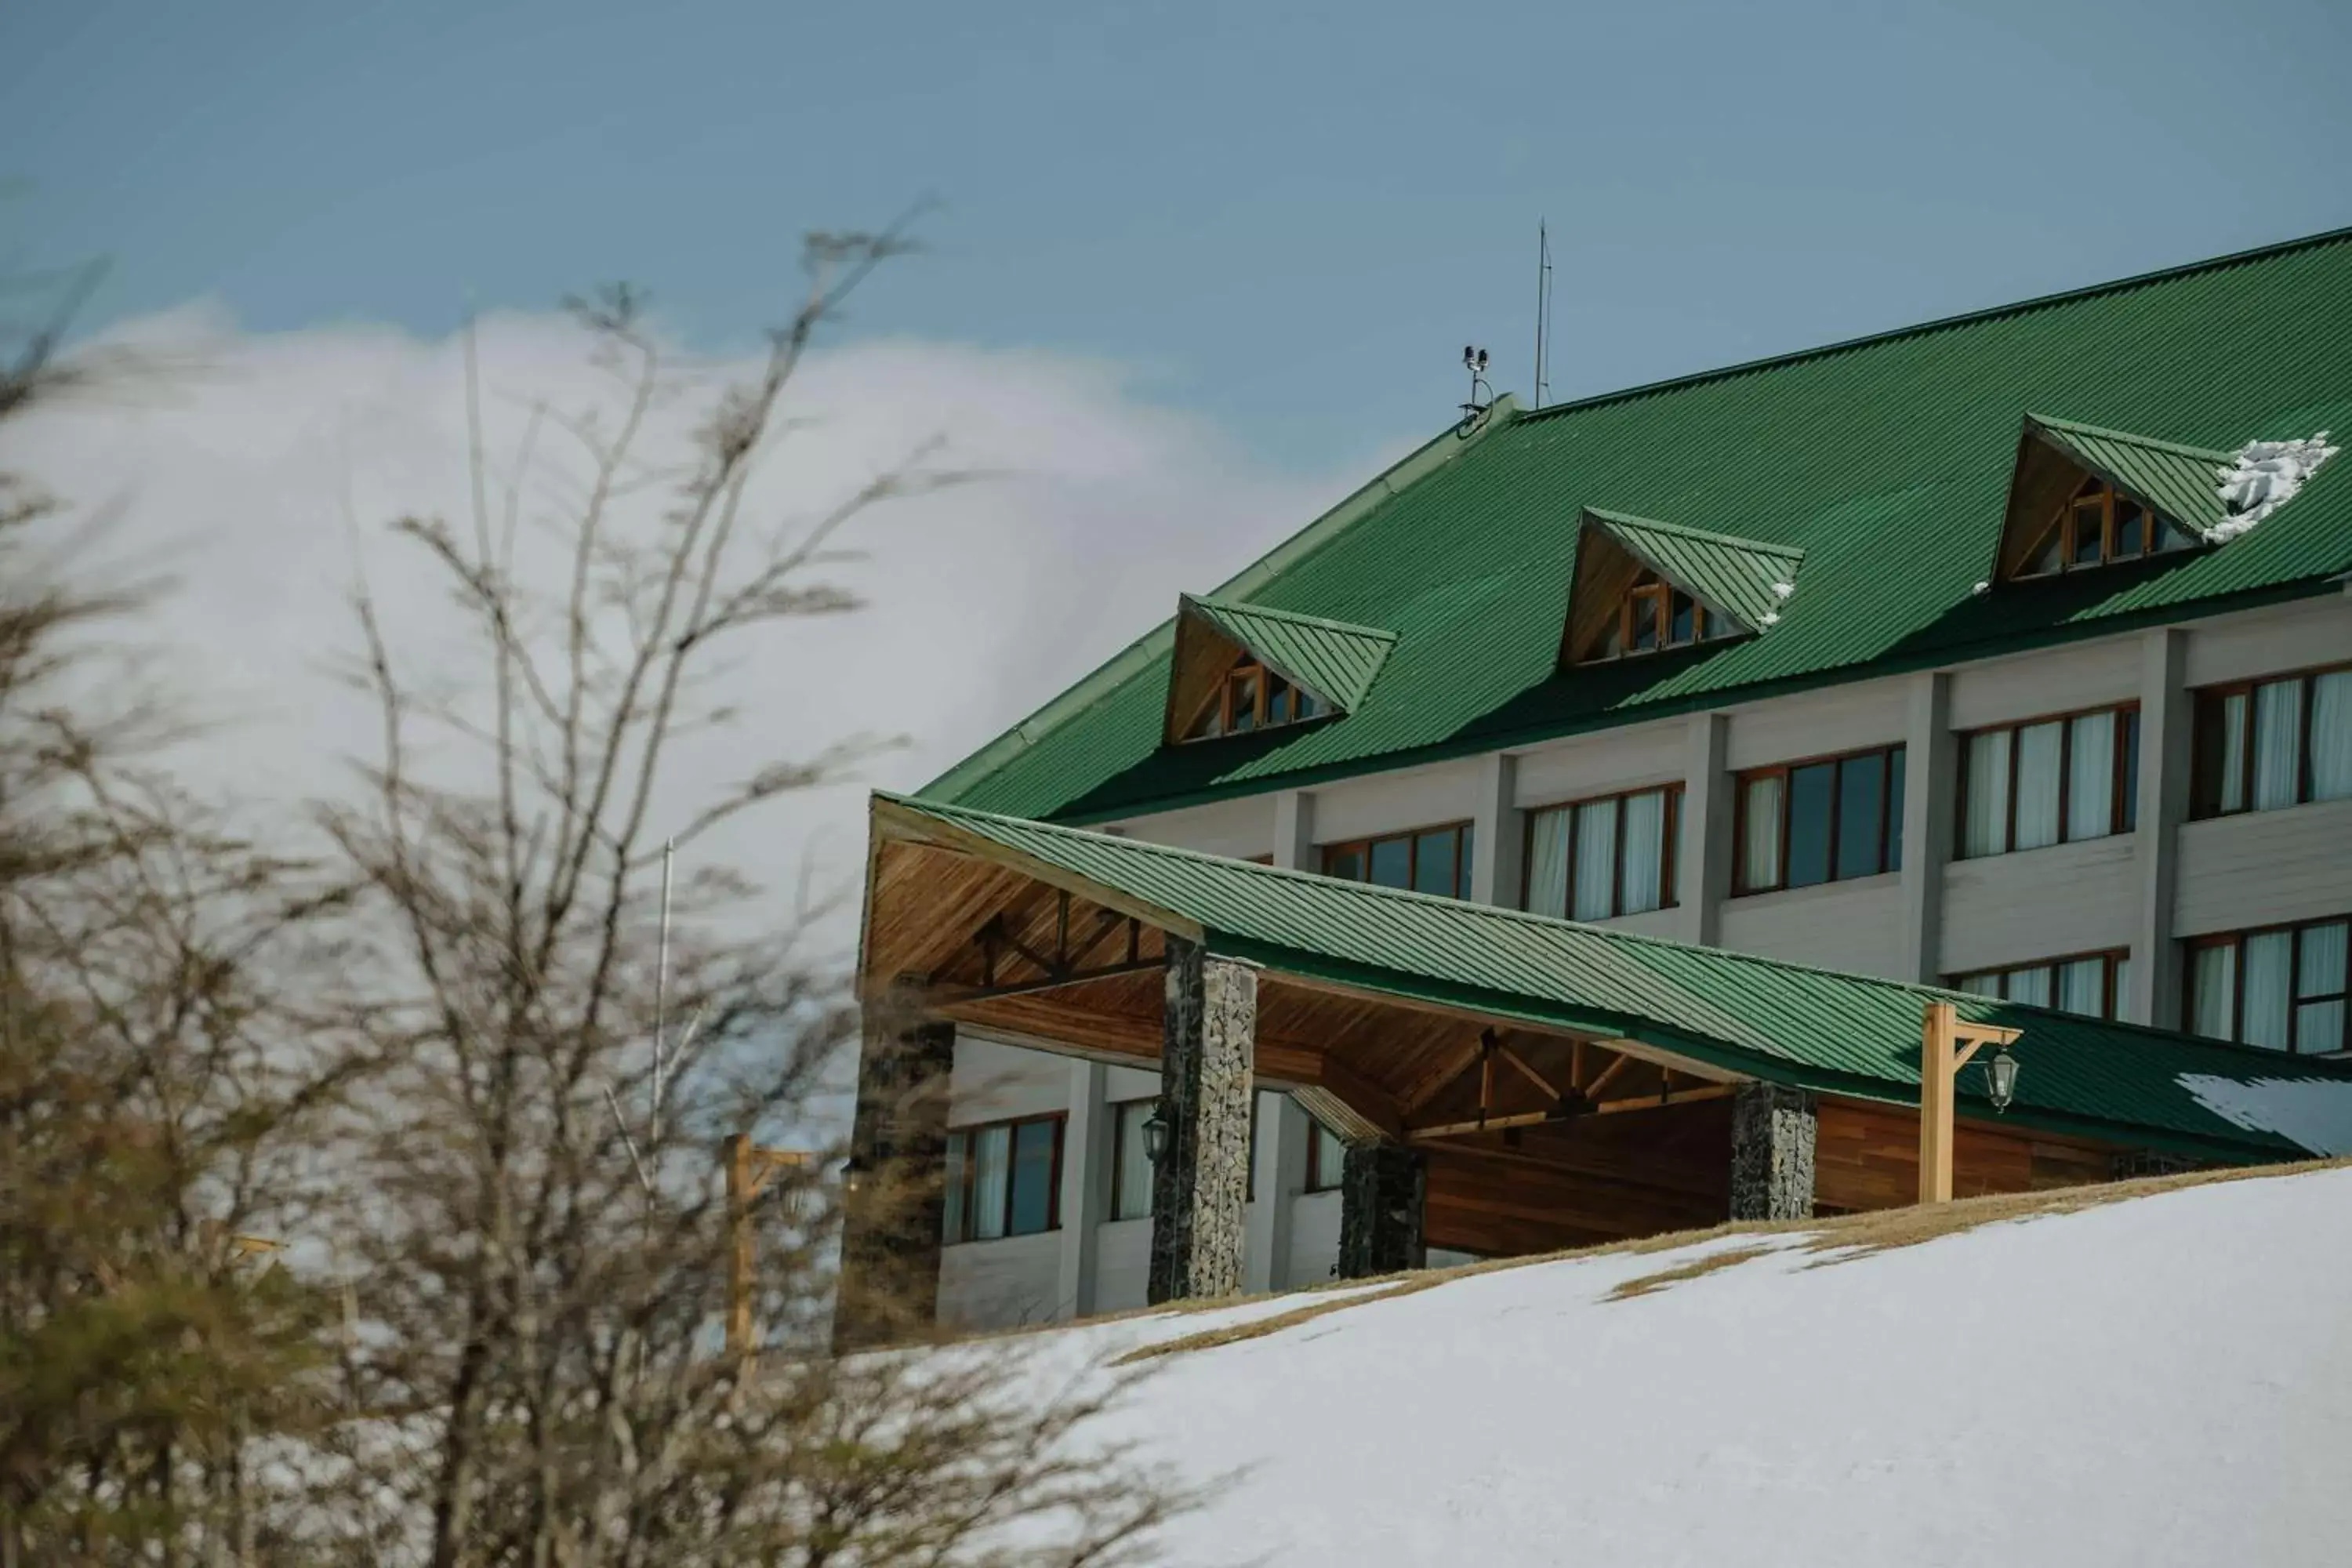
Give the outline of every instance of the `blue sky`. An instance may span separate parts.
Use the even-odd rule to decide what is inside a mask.
[[[2351,7],[2337,0],[2248,0],[2229,9],[2161,0],[1988,0],[1971,5],[1661,0],[1637,5],[1034,5],[671,3],[358,5],[31,0],[0,13],[0,174],[19,185],[1,221],[17,255],[113,258],[93,322],[212,295],[257,331],[381,321],[437,334],[467,306],[533,308],[608,277],[649,284],[678,329],[711,347],[739,343],[789,296],[800,230],[876,223],[922,195],[944,204],[925,226],[936,249],[865,296],[850,331],[1079,352],[1124,365],[1149,394],[1225,425],[1263,461],[1321,467],[1435,427],[1457,397],[1460,343],[1490,344],[1503,387],[1528,382],[1535,222],[1548,216],[1557,241],[1555,395],[1593,392],[2352,223]]]

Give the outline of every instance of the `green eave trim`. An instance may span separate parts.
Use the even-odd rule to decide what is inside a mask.
[[[1218,599],[1187,595],[1180,599],[1180,619],[1189,614],[1205,621],[1289,682],[1312,693],[1327,707],[1344,714],[1360,704],[1395,645],[1396,634],[1387,630]]]
[[[2029,414],[2026,419],[2027,433],[2060,451],[2113,486],[2206,540],[2229,516],[2218,494],[2218,470],[2233,461],[2227,452],[2164,441],[2134,434]]]
[[[1759,1079],[1820,1093],[1912,1110],[1918,1106],[1918,1092],[1877,1078],[1824,1068],[1746,1049],[1647,1020],[1602,1009],[1569,1007],[1478,987],[1416,978],[1212,930],[1203,933],[1206,949],[1222,956],[1388,995],[1580,1033],[1616,1036]],[[1964,1081],[1959,1086],[1958,1108],[1978,1121],[2031,1129],[2116,1145],[2241,1164],[2291,1162],[2315,1157],[2307,1151],[2286,1142],[2200,1136],[2132,1122],[2078,1116],[2020,1105],[1999,1113]]]

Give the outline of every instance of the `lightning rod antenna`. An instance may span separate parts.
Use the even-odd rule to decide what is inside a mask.
[[[1538,279],[1533,396],[1533,406],[1538,410],[1546,405],[1549,389],[1549,345],[1552,268],[1549,248],[1547,222],[1539,218]]]

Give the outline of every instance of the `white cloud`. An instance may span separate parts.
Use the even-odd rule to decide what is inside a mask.
[[[867,769],[867,783],[907,788],[930,777],[1171,612],[1177,589],[1209,587],[1302,523],[1360,473],[1307,477],[1275,471],[1203,420],[1138,398],[1115,366],[1054,354],[881,340],[815,355],[787,402],[797,426],[765,467],[752,497],[761,516],[811,515],[929,438],[944,438],[947,461],[1000,476],[892,505],[859,523],[854,542],[872,553],[840,574],[873,602],[861,615],[791,626],[743,647],[722,694],[742,710],[738,728],[681,752],[663,805],[678,815],[776,753],[803,755],[859,729],[905,734],[911,744]],[[247,334],[206,307],[189,307],[109,334],[198,366],[153,387],[83,397],[21,420],[0,449],[0,468],[26,473],[85,512],[121,507],[100,554],[122,568],[168,571],[177,583],[145,628],[190,714],[218,721],[190,752],[189,773],[269,823],[293,802],[347,787],[346,759],[371,755],[375,734],[366,705],[327,673],[358,648],[347,599],[357,552],[413,658],[463,670],[449,656],[444,596],[383,526],[400,514],[468,516],[463,344],[367,325]],[[618,405],[570,322],[553,315],[491,317],[478,330],[488,449],[503,467],[541,402],[566,410]],[[862,864],[861,790],[841,789],[792,801],[700,845],[788,898],[804,860],[821,881],[844,886]],[[526,515],[554,516],[582,465],[545,434]],[[684,456],[689,402],[659,414],[648,448],[667,462]]]

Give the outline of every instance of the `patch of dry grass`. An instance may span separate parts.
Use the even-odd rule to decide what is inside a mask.
[[[1648,1294],[1676,1283],[1698,1278],[1764,1256],[1776,1249],[1766,1247],[1724,1249],[1664,1270],[1619,1283],[1608,1297],[1609,1300],[1623,1300]]]
[[[1985,1225],[2074,1213],[2121,1201],[2219,1183],[2278,1178],[2352,1166],[2352,1160],[2334,1159],[2287,1164],[2230,1168],[2027,1193],[1984,1195],[1931,1206],[1916,1205],[1818,1219],[1734,1223],[1559,1251],[1389,1276],[1390,1289],[1362,1289],[1381,1284],[1380,1279],[1340,1280],[1313,1287],[1309,1294],[1350,1288],[1360,1292],[1304,1304],[1288,1311],[1145,1346],[1121,1358],[1119,1365],[1265,1337],[1346,1309],[1411,1294],[1459,1278],[1567,1259],[1670,1251],[1726,1237],[1802,1235],[1802,1250],[1822,1256],[1814,1268],[1965,1232]],[[1727,1250],[1619,1285],[1609,1300],[1628,1300],[1759,1257],[1772,1248],[1757,1247]],[[1159,1311],[1214,1310],[1236,1305],[1245,1298],[1230,1297],[1141,1310]]]

